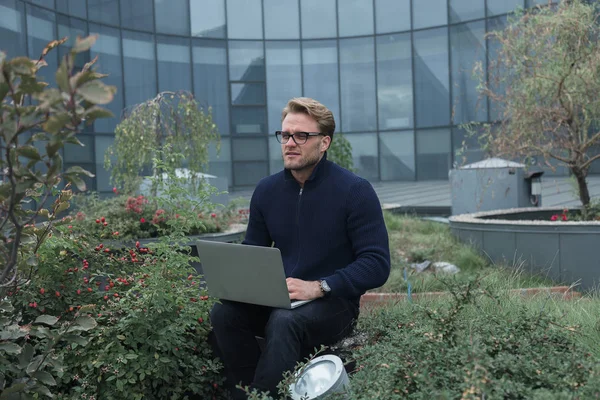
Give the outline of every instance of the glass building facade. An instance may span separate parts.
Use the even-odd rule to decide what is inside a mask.
[[[472,71],[475,61],[484,64],[496,49],[484,39],[486,32],[504,27],[507,13],[518,7],[529,7],[546,0],[171,0],[0,0],[0,49],[12,57],[24,54],[36,59],[48,41],[69,35],[67,46],[51,53],[41,74],[52,83],[58,60],[78,35],[100,34],[95,46],[77,59],[79,66],[99,55],[98,70],[109,75],[105,82],[119,87],[114,101],[107,107],[118,117],[99,121],[80,135],[84,148],[67,147],[64,151],[65,167],[79,164],[97,175],[88,181],[91,189],[110,193],[109,173],[103,168],[105,150],[114,140],[114,129],[124,108],[144,101],[165,90],[189,90],[202,105],[211,106],[222,140],[221,154],[211,151],[210,173],[228,178],[231,189],[253,187],[261,178],[282,169],[280,147],[272,133],[280,127],[281,110],[291,97],[306,96],[319,100],[334,112],[338,128],[351,142],[356,173],[372,181],[402,181],[446,179],[466,135],[458,126],[466,121],[492,121],[498,115],[494,107],[478,97]],[[480,159],[481,155],[475,150],[467,154],[470,162]]]

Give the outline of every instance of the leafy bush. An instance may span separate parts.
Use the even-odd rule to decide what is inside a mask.
[[[336,133],[328,151],[328,160],[332,161],[342,167],[351,171],[354,171],[353,165],[352,148],[350,143],[345,136],[340,133]]]
[[[373,342],[355,352],[358,367],[351,380],[353,399],[424,399],[475,398],[498,399],[597,398],[600,394],[599,364],[597,359],[579,339],[579,326],[564,325],[563,320],[544,312],[544,308],[529,307],[525,303],[494,295],[484,288],[480,288],[476,280],[462,287],[451,287],[452,301],[438,301],[429,305],[409,304],[379,310],[361,320],[360,328],[367,331]]]
[[[75,202],[77,208],[71,214],[73,218],[72,223],[73,229],[88,233],[104,239],[134,239],[153,238],[168,235],[172,232],[171,226],[167,222],[171,220],[177,220],[177,229],[181,229],[188,235],[222,232],[232,224],[238,223],[242,224],[247,223],[248,209],[242,208],[239,202],[232,201],[227,206],[217,210],[215,205],[201,204],[191,204],[187,202],[174,203],[167,207],[159,203],[159,199],[155,197],[117,195],[106,199],[101,199],[95,194],[79,196]]]

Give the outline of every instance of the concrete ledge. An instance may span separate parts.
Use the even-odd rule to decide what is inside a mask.
[[[512,289],[507,292],[512,295],[519,295],[523,297],[528,298],[538,295],[550,296],[559,299],[568,300],[581,297],[581,293],[574,291],[572,287],[568,286],[557,286],[553,287],[544,287],[532,288]],[[366,310],[378,307],[407,301],[409,296],[405,293],[366,293],[361,297],[360,304],[361,309]],[[412,301],[420,301],[430,299],[434,299],[451,296],[450,292],[423,292],[421,293],[414,293],[410,296]]]

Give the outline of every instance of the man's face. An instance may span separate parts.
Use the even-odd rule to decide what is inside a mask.
[[[327,150],[330,140],[328,136],[318,135],[320,136],[309,136],[305,144],[297,145],[292,137],[286,144],[281,144],[282,148],[282,155],[285,168],[294,171],[299,171],[312,168],[318,163],[323,153]],[[292,133],[300,132],[318,133],[319,129],[317,122],[311,116],[301,113],[289,113],[282,122],[282,131]]]

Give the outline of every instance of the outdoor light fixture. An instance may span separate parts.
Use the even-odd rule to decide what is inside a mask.
[[[293,400],[306,400],[321,399],[336,392],[341,394],[336,398],[348,400],[349,379],[341,359],[334,355],[324,355],[311,360],[306,366],[297,373],[295,383],[290,385],[290,391]]]

